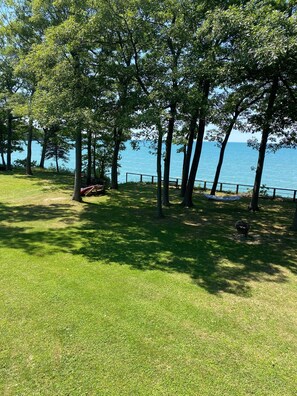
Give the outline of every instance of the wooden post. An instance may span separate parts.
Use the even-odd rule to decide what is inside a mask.
[[[143,178],[143,175],[141,173],[140,175],[140,181],[142,184],[143,179],[142,181]]]
[[[240,193],[239,192],[239,184],[237,184],[236,187],[236,194]]]
[[[223,188],[223,183],[220,183],[220,192],[222,192]]]
[[[206,183],[208,182],[204,181],[204,190],[206,190]]]
[[[293,202],[297,201],[296,200],[296,196],[297,190],[294,190],[293,198]]]
[[[273,194],[272,199],[275,199],[276,193],[276,188],[273,189]]]
[[[128,181],[128,172],[126,172],[126,184]]]
[[[152,176],[152,181],[151,181],[153,185],[154,183],[154,176]]]

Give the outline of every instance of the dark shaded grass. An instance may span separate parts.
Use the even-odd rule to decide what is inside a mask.
[[[93,208],[86,209],[82,216],[86,224],[84,245],[78,252],[93,260],[98,259],[120,263],[126,263],[135,268],[145,270],[157,269],[171,272],[175,271],[189,274],[195,282],[212,293],[227,292],[243,295],[249,295],[249,280],[262,280],[267,274],[276,282],[283,282],[285,278],[277,266],[283,266],[295,273],[297,268],[295,255],[297,246],[293,233],[289,231],[290,219],[288,215],[293,208],[290,202],[266,202],[262,212],[254,214],[247,212],[248,199],[233,203],[216,203],[198,197],[195,209],[183,209],[177,204],[166,210],[167,220],[158,220],[154,218],[153,198],[149,199],[151,207],[147,207],[147,201],[153,190],[147,186],[133,186],[119,195],[118,204],[114,205],[114,200],[103,204],[104,210],[95,218]],[[238,238],[234,225],[241,218],[247,219],[252,225],[251,235],[246,239]],[[236,267],[221,266],[224,260],[235,263]],[[107,248],[110,244],[108,230],[112,230],[112,249]],[[179,199],[175,191],[175,202]],[[112,216],[114,222],[109,222]]]
[[[250,292],[249,281],[254,280],[261,280],[268,276],[270,281],[283,282],[287,279],[282,273],[280,266],[286,268],[296,274],[297,269],[296,258],[297,245],[294,233],[290,231],[290,220],[295,206],[290,202],[266,200],[262,202],[263,208],[261,212],[251,213],[247,212],[248,199],[225,203],[208,201],[197,195],[195,208],[185,209],[179,205],[178,191],[172,190],[173,205],[165,210],[166,216],[163,220],[155,218],[155,191],[153,186],[132,184],[121,188],[120,192],[111,192],[108,200],[92,197],[85,199],[84,208],[80,215],[79,223],[74,228],[72,211],[68,204],[32,205],[13,206],[2,204],[0,208],[0,219],[12,219],[14,226],[6,225],[1,227],[0,233],[2,244],[23,250],[30,254],[48,254],[48,249],[53,252],[62,251],[83,256],[90,261],[99,261],[129,266],[138,270],[157,270],[189,274],[195,283],[212,293],[227,292],[248,296]],[[18,228],[17,224],[28,221],[47,221],[55,219],[62,224],[62,229],[31,230],[30,225]],[[251,225],[251,231],[248,238],[238,236],[234,227],[235,221],[245,218]],[[223,265],[224,261],[235,265]]]

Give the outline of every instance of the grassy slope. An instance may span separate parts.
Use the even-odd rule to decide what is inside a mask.
[[[155,193],[151,186],[127,186],[104,197],[87,197],[81,205],[70,201],[71,180],[58,178],[51,174],[36,173],[34,177],[0,174],[0,316],[0,395],[208,395],[212,396],[235,395],[295,395],[297,384],[297,317],[296,313],[297,281],[296,235],[289,231],[294,209],[293,204],[279,201],[262,201],[266,209],[254,215],[246,211],[247,201],[228,203],[210,202],[198,196],[196,209],[185,210],[177,205],[168,208],[166,220],[155,220]],[[252,223],[251,237],[247,241],[236,238],[234,222],[245,217]]]

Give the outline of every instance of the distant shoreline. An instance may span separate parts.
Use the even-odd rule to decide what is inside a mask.
[[[223,166],[220,181],[233,183],[246,184],[253,184],[258,152],[243,142],[230,142],[227,147]],[[275,153],[267,153],[265,161],[263,177],[261,184],[282,188],[297,189],[297,174],[296,170],[297,158],[297,150],[293,149],[281,149]],[[133,150],[128,140],[126,144],[126,149],[120,153],[119,183],[124,182],[126,172],[146,173],[156,175],[156,156],[152,154],[152,149],[148,141],[141,140],[139,150]],[[219,153],[219,149],[215,142],[205,141],[203,147],[201,158],[197,174],[196,179],[213,180]],[[182,173],[183,154],[177,151],[181,146],[173,145],[172,152],[172,161],[170,173],[172,178],[180,177]],[[41,146],[34,140],[32,147],[32,160],[39,162],[41,153]],[[74,148],[70,152],[70,159],[68,163],[60,163],[61,167],[74,170]],[[13,153],[12,157],[12,161],[26,158],[26,151],[20,153]],[[45,166],[48,168],[55,161],[46,161]]]

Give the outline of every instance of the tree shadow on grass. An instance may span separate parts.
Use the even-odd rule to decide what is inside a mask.
[[[60,219],[64,221],[72,218],[73,214],[67,204],[58,204],[53,203],[49,205],[27,205],[17,206],[5,205],[0,203],[0,221],[8,220],[14,223],[30,221],[46,221],[54,219]]]
[[[212,293],[228,292],[243,296],[249,296],[251,292],[250,281],[266,281],[283,282],[287,280],[281,267],[285,267],[297,274],[297,268],[293,250],[297,245],[292,239],[288,241],[283,237],[276,236],[274,240],[273,225],[269,223],[270,233],[270,238],[257,238],[252,236],[246,240],[238,239],[235,233],[234,222],[238,220],[238,216],[247,215],[245,202],[238,206],[219,207],[215,205],[211,207],[207,202],[203,202],[195,209],[185,211],[178,206],[172,207],[167,211],[171,213],[166,220],[160,220],[154,219],[154,207],[147,208],[148,199],[143,200],[143,194],[134,189],[130,192],[121,194],[120,200],[98,206],[90,204],[82,214],[82,218],[88,226],[81,232],[84,243],[77,253],[81,254],[93,261],[102,260],[107,263],[125,264],[140,270],[156,270],[185,273],[191,275],[193,281]],[[259,215],[255,231],[264,234],[263,227],[273,219],[268,220],[266,215],[266,223],[261,225],[262,220]]]
[[[0,227],[0,236],[2,245],[25,250],[28,254],[44,255],[54,252],[65,252],[84,257],[90,262],[107,264],[114,263],[144,271],[153,270],[188,274],[196,284],[215,294],[226,292],[248,297],[252,294],[251,281],[286,282],[284,267],[297,274],[297,266],[294,251],[297,247],[295,239],[280,234],[281,224],[284,230],[285,217],[276,225],[272,222],[277,213],[259,215],[254,223],[254,236],[246,240],[238,239],[235,234],[234,223],[240,217],[247,215],[245,202],[239,205],[232,204],[227,206],[213,205],[201,200],[197,208],[185,210],[176,204],[166,210],[168,216],[162,220],[155,219],[155,191],[150,187],[142,187],[132,186],[119,193],[112,193],[110,199],[88,198],[81,213],[79,226],[71,224],[72,214],[71,206],[57,204],[48,206],[7,207],[3,204],[0,208],[0,219],[4,219],[9,209],[14,220],[12,226],[6,224]],[[29,226],[23,227],[22,222],[38,220],[50,221],[56,219],[58,223],[63,223],[63,227],[52,227],[39,231]],[[266,237],[267,225],[270,231],[269,237]]]
[[[18,206],[7,205],[0,203],[0,235],[1,245],[16,249],[20,249],[31,255],[45,256],[47,254],[55,252],[70,252],[73,248],[74,242],[69,229],[71,225],[75,220],[73,211],[71,209],[70,205],[64,204],[36,205],[16,205]],[[42,230],[37,230],[39,228]]]
[[[36,185],[42,188],[46,188],[51,191],[60,190],[67,190],[71,191],[73,187],[74,181],[74,175],[69,172],[63,172],[57,173],[50,170],[35,168],[32,175],[26,175],[25,170],[23,169],[15,169],[11,171],[1,172],[0,173],[1,176],[9,176],[15,179],[28,179],[31,183]]]
[[[7,246],[14,249],[19,249],[31,255],[34,255],[44,257],[51,254],[63,252],[68,253],[72,251],[74,241],[67,234],[67,238],[65,238],[64,232],[61,232],[59,237],[56,230],[40,231],[32,231],[32,227],[22,227],[0,226],[0,237],[2,246]]]

